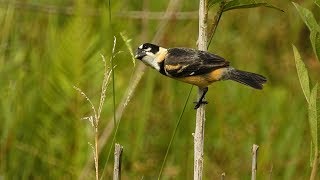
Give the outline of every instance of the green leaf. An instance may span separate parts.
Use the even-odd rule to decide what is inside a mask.
[[[318,128],[319,126],[317,116],[317,108],[316,104],[317,98],[317,94],[318,84],[316,84],[312,90],[310,96],[308,111],[309,118],[309,122],[311,131],[311,135],[313,143],[315,146],[315,148],[319,149],[318,134]]]
[[[227,2],[224,8],[223,12],[235,9],[250,8],[260,7],[262,6],[275,9],[280,11],[284,12],[284,11],[277,7],[270,4],[265,1],[261,0],[232,0],[234,1]]]
[[[320,32],[316,32],[315,35],[315,36],[313,40],[314,42],[312,43],[314,51],[316,55],[318,60],[320,61]]]
[[[312,12],[307,9],[302,7],[298,4],[297,3],[293,3],[297,10],[300,16],[309,29],[310,31],[310,40],[314,51],[319,61],[320,57],[320,27],[317,23],[317,22],[312,13]],[[316,0],[319,2],[320,2],[320,0]]]
[[[316,56],[319,61],[320,61],[320,32],[314,31],[313,30],[310,34],[310,39],[312,46],[313,49]]]
[[[304,63],[303,62],[299,53],[297,49],[293,44],[293,49],[297,71],[298,76],[302,90],[307,101],[309,103],[310,92],[309,81],[308,73]]]
[[[317,23],[317,22],[312,13],[312,12],[307,9],[302,7],[298,4],[293,2],[293,3],[297,10],[300,16],[304,22],[308,27],[311,32],[316,31],[320,32],[320,28],[318,24]]]
[[[317,32],[316,35],[314,44],[316,44],[314,46],[315,52],[317,56],[318,61],[320,61],[320,32]]]

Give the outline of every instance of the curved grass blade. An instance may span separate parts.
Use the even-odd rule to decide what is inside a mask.
[[[307,101],[309,103],[310,94],[309,79],[308,73],[304,63],[303,62],[299,53],[297,49],[293,44],[293,49],[295,60],[295,62],[297,70],[298,76],[302,90]]]
[[[183,115],[185,111],[187,103],[188,103],[193,87],[193,85],[190,89],[189,93],[186,100],[182,111],[180,115],[177,123],[172,135],[168,146],[167,149],[162,165],[157,179],[159,180],[161,178],[163,170],[164,167],[167,159],[168,154],[170,149],[175,136],[180,123]]]
[[[253,8],[258,7],[266,7],[278,10],[282,12],[284,12],[283,10],[266,2],[267,1],[259,0],[232,0],[234,1],[227,2],[224,8],[223,12],[235,9]]]

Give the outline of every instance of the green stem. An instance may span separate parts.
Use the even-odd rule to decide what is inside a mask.
[[[207,46],[207,49],[210,45],[212,40],[215,33],[220,20],[222,15],[225,3],[226,3],[225,0],[221,2],[219,6],[219,8],[214,18],[213,24],[211,30],[209,32],[209,42]]]
[[[318,149],[319,148],[315,147],[315,152],[314,159],[312,167],[311,175],[310,176],[310,180],[316,180],[317,178],[318,164],[318,160],[319,156]]]

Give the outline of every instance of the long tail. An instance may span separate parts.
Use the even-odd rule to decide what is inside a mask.
[[[228,79],[232,80],[237,82],[251,87],[257,89],[261,89],[263,88],[263,84],[267,82],[267,80],[264,76],[254,73],[243,71],[232,68],[229,72],[228,75]]]

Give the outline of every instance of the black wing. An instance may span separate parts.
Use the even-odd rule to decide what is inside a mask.
[[[229,66],[229,62],[225,60],[225,59],[221,57],[208,52],[193,49],[185,48],[172,48],[168,49],[168,53],[165,60],[164,64],[164,68],[167,75],[178,78],[199,75],[208,73],[216,69]]]

